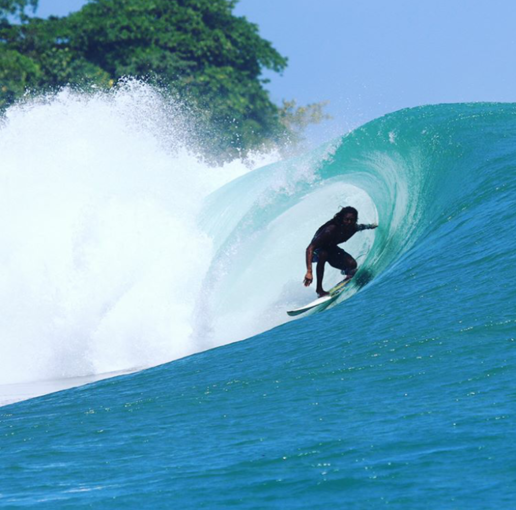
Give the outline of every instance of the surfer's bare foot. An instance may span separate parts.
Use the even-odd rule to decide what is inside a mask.
[[[323,290],[319,291],[317,291],[317,295],[320,297],[328,296],[330,295],[329,292],[327,292]]]

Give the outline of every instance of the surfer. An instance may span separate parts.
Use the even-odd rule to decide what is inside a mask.
[[[355,259],[341,248],[337,245],[347,241],[358,231],[377,228],[378,224],[357,224],[358,216],[358,211],[352,207],[344,207],[329,221],[320,227],[316,232],[311,242],[306,250],[306,259],[307,271],[304,280],[304,285],[308,286],[313,282],[312,263],[317,262],[316,274],[317,280],[316,292],[320,298],[329,294],[324,291],[322,285],[324,274],[324,267],[327,261],[333,267],[341,270],[346,276],[345,280],[351,279],[355,274],[357,270],[357,263]]]

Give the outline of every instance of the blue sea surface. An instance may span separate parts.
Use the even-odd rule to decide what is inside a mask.
[[[332,309],[274,327],[245,340],[202,352],[161,366],[0,408],[0,508],[193,508],[500,509],[516,509],[516,362],[516,104],[461,104],[429,106],[400,111],[373,121],[332,143],[332,151],[320,151],[251,172],[220,189],[207,201],[201,223],[218,248],[211,268],[225,267],[226,280],[211,282],[212,309],[218,317],[227,311],[234,289],[258,278],[255,293],[268,283],[268,273],[249,274],[256,248],[265,243],[270,251],[276,246],[274,228],[296,229],[328,187],[351,186],[368,195],[380,225],[349,292]],[[304,164],[316,169],[312,179],[291,180],[291,186],[270,186],[279,172],[293,172]],[[307,297],[286,293],[271,304],[282,312]],[[289,216],[289,211],[303,211],[303,203],[311,205],[306,213]],[[303,260],[304,253],[285,253],[285,259],[297,257]]]

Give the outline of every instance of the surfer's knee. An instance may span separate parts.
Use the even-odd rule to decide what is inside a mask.
[[[346,262],[346,269],[357,271],[356,270],[358,266],[356,260],[350,257]]]
[[[350,257],[346,262],[345,266],[341,272],[343,274],[350,278],[354,276],[356,274],[358,266],[356,260]]]

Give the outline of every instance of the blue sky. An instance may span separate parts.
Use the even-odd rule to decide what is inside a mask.
[[[278,103],[283,99],[296,99],[300,105],[325,100],[331,101],[327,110],[335,119],[312,130],[311,135],[315,142],[321,142],[386,113],[406,107],[445,102],[516,101],[516,0],[240,0],[234,13],[259,25],[261,36],[270,41],[281,54],[289,58],[289,66],[281,76],[271,72],[269,88],[273,100]],[[37,15],[43,17],[53,14],[65,15],[85,4],[85,0],[40,0]]]

